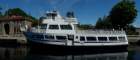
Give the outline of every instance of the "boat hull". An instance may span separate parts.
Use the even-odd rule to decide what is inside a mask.
[[[35,40],[30,38],[33,33],[28,32],[28,33],[25,34],[27,38],[28,44],[31,49],[30,50],[34,52],[45,53],[51,53],[51,54],[55,53],[59,53],[64,54],[62,53],[67,54],[75,54],[79,53],[77,54],[81,53],[79,54],[84,53],[97,53],[112,52],[118,52],[127,51],[128,43],[123,43],[119,44],[115,43],[111,43],[97,42],[99,43],[94,42],[82,43],[86,45],[83,45],[79,42],[73,42],[77,44],[78,45],[72,45],[74,44],[69,45],[65,44],[67,43],[63,41],[63,42],[60,41],[56,43],[55,41],[53,42],[51,41],[50,43],[50,40]],[[103,44],[105,45],[102,45]]]
[[[112,45],[106,46],[66,46],[62,45],[64,46],[60,45],[46,44],[36,42],[29,40],[28,41],[28,42],[32,51],[38,52],[41,53],[49,53],[53,54],[54,52],[54,54],[58,53],[65,54],[74,54],[81,53],[79,54],[84,53],[98,53],[113,52],[118,52],[127,51],[127,49],[128,45],[116,45],[110,46]]]

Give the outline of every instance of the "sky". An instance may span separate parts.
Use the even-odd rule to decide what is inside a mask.
[[[2,7],[2,10],[0,11],[4,12],[10,8],[20,8],[26,12],[28,14],[32,15],[34,17],[38,18],[44,15],[46,11],[57,10],[59,11],[62,16],[65,16],[66,14],[66,12],[70,11],[74,11],[75,15],[80,23],[83,24],[90,24],[95,25],[99,17],[103,17],[108,15],[114,5],[118,3],[121,0],[0,0],[0,7]],[[139,27],[140,27],[140,0],[135,0],[137,11],[138,9],[138,15],[135,19],[135,22],[133,24],[134,26]]]

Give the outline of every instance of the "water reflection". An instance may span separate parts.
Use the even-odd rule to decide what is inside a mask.
[[[30,53],[29,49],[25,47],[12,48],[8,48],[0,47],[0,60],[127,60],[128,52],[121,52],[111,53],[107,53],[93,54],[83,54],[69,55],[58,55],[60,54],[56,55],[42,54],[34,53]]]
[[[0,47],[0,60],[19,60],[24,59],[27,55],[27,48],[23,47],[19,47],[17,48],[13,47],[15,48],[11,47],[13,48],[9,47]]]
[[[78,55],[68,55],[60,56],[56,55],[58,56],[52,55],[37,55],[39,54],[35,55],[30,55],[30,57],[28,57],[32,60],[32,57],[38,58],[40,59],[38,60],[127,60],[128,52],[120,52],[118,53],[110,53],[96,54],[88,54],[84,55],[86,54]],[[34,59],[35,58],[33,58],[33,59]]]

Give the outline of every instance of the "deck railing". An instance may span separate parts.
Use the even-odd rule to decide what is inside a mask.
[[[118,35],[119,33],[119,35],[123,34],[124,36],[125,32],[126,31],[120,30],[76,30],[75,32],[79,34],[90,34],[103,35],[116,35],[114,34]],[[46,31],[46,29],[33,29],[30,31],[40,33],[45,33]]]
[[[121,34],[125,34],[125,31],[112,30],[77,30],[77,33],[82,34],[94,34],[101,35],[99,34],[104,35],[104,34],[107,35],[113,35],[118,34],[116,35]]]

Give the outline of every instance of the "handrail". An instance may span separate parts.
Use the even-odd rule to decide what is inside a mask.
[[[98,30],[94,30],[96,31],[90,30],[77,30],[78,33],[85,34],[125,34],[125,31],[114,31],[116,30],[112,31]]]
[[[125,31],[113,30],[76,30],[75,32],[79,34],[109,34],[113,35],[118,34],[125,34]],[[31,29],[32,32],[41,33],[45,33],[46,31],[46,29]]]

